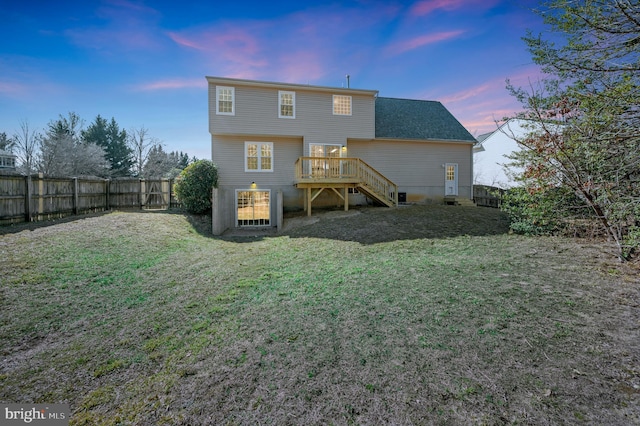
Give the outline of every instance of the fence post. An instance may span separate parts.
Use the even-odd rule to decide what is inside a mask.
[[[29,223],[32,219],[32,213],[31,215],[32,207],[32,199],[31,201],[32,193],[32,179],[30,174],[25,175],[25,186],[26,184],[25,193],[25,220]]]
[[[139,201],[140,209],[143,210],[144,204],[144,196],[143,194],[145,190],[145,183],[144,179],[140,179],[139,194]]]
[[[73,193],[73,213],[74,215],[78,215],[79,207],[79,196],[78,192],[79,190],[78,179],[77,177],[73,177],[74,192]]]
[[[42,219],[44,212],[44,175],[42,172],[38,173],[38,214],[36,220],[38,221]]]
[[[111,180],[109,179],[105,179],[105,211],[111,210],[110,209],[110,184]]]

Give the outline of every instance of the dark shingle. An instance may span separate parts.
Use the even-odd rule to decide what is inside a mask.
[[[375,107],[375,138],[424,140],[460,141],[477,142],[474,138],[446,108],[440,102],[377,97]]]

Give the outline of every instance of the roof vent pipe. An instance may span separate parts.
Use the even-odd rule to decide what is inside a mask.
[[[350,76],[348,73],[346,76],[347,86],[347,88],[350,88]]]

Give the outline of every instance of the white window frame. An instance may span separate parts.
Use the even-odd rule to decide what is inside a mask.
[[[253,173],[256,172],[274,172],[274,155],[273,142],[246,141],[245,140],[244,151],[244,164],[245,172]],[[249,145],[254,145],[258,145],[257,150],[257,169],[249,169],[248,164],[248,149]],[[262,169],[262,145],[267,145],[270,147],[271,159],[271,169]]]
[[[216,115],[224,115],[235,116],[235,88],[227,86],[216,86]],[[221,111],[220,108],[221,95],[223,91],[227,91],[225,90],[230,90],[231,94],[231,112],[225,111]]]
[[[328,144],[322,143],[309,143],[309,156],[313,157],[314,152],[313,147],[318,146],[323,146],[323,157],[327,157],[338,158],[342,157],[342,151],[343,145],[335,143]],[[330,155],[335,153],[330,152],[332,151],[327,152],[327,147],[337,147],[337,155]]]
[[[351,116],[353,107],[352,96],[344,95],[333,95],[333,101],[332,105],[333,111],[333,115]],[[340,101],[348,99],[348,113],[340,112],[347,107]]]
[[[270,227],[272,223],[272,217],[271,210],[272,204],[271,189],[236,189],[235,192],[235,227],[240,228],[251,227],[249,228],[258,227]],[[268,193],[268,197],[269,203],[268,212],[269,216],[268,219],[268,223],[260,223],[244,224],[240,224],[240,219],[238,213],[238,200],[240,191],[241,192],[255,193],[264,192]],[[246,219],[249,221],[256,220],[254,219]]]
[[[288,119],[295,119],[296,115],[296,93],[292,91],[278,91],[278,117]],[[282,115],[283,99],[283,95],[292,95],[292,116]]]

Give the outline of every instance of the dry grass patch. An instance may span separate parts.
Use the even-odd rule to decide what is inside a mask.
[[[116,213],[0,236],[0,267],[3,276],[0,360],[0,399],[4,402],[70,402],[74,424],[560,424],[564,423],[629,424],[640,422],[640,301],[637,276],[585,241],[507,235],[505,219],[496,210],[432,206],[397,209],[364,209],[348,214],[329,213],[314,223],[299,224],[280,236],[211,238],[201,231],[207,225],[176,214]]]

